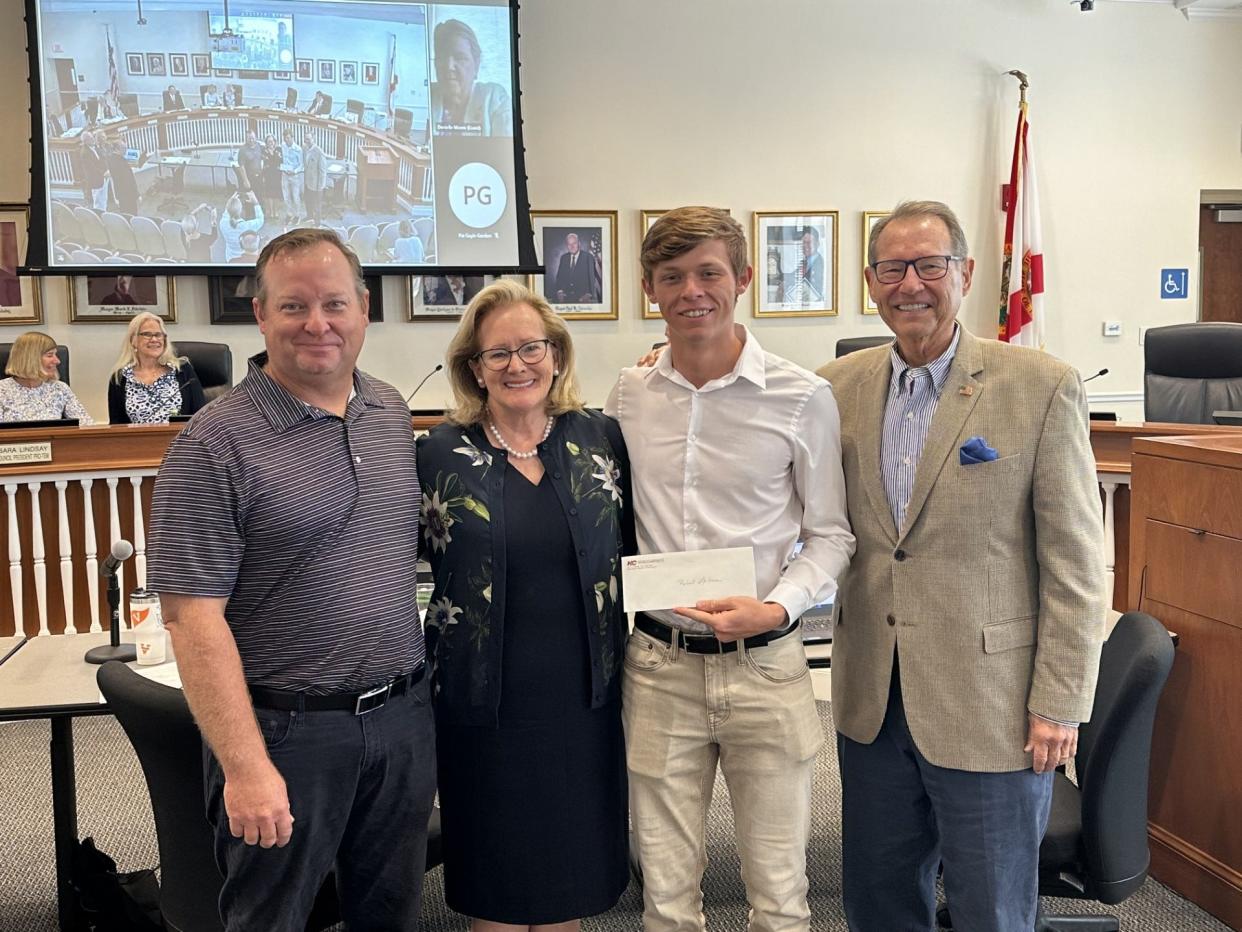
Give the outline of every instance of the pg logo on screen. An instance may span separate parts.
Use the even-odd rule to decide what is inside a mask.
[[[454,174],[449,183],[449,202],[452,212],[464,225],[477,229],[487,228],[495,224],[503,215],[507,202],[507,192],[504,181],[499,173],[489,165],[477,161],[461,166]]]

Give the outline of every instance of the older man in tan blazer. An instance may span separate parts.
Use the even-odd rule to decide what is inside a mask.
[[[961,227],[950,209],[935,202],[908,202],[875,227],[869,242],[867,284],[896,343],[848,355],[821,368],[840,404],[848,506],[858,550],[841,592],[841,618],[834,636],[833,707],[843,782],[844,900],[853,932],[889,932],[932,928],[936,867],[943,862],[946,891],[958,932],[1031,932],[1036,912],[1038,848],[1047,822],[1053,769],[1074,755],[1078,726],[1091,713],[1105,611],[1102,523],[1082,385],[1076,370],[1045,353],[972,337],[955,319],[974,272]]]

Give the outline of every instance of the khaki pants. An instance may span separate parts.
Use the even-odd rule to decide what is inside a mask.
[[[743,879],[751,908],[749,928],[753,932],[781,932],[808,929],[806,854],[810,825],[811,780],[815,755],[823,741],[802,642],[795,632],[759,648],[718,655],[690,654],[635,630],[627,642],[623,691],[623,709],[630,780],[631,818],[644,879],[644,926],[647,932],[690,932],[704,929],[700,883],[706,865],[705,824],[718,762],[729,789]]]

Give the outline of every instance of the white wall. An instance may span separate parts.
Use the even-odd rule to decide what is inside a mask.
[[[640,321],[637,272],[638,210],[698,202],[728,206],[749,230],[752,210],[836,209],[841,212],[839,318],[752,321],[748,294],[738,310],[767,347],[810,367],[827,360],[837,337],[884,332],[879,318],[860,316],[861,214],[913,196],[945,199],[962,215],[979,266],[962,318],[977,334],[993,333],[998,299],[999,185],[1007,173],[1017,95],[1010,67],[1031,75],[1032,128],[1039,162],[1048,274],[1048,348],[1086,371],[1113,370],[1091,386],[1104,393],[1141,392],[1142,357],[1137,328],[1195,319],[1194,301],[1160,301],[1157,288],[1160,267],[1190,267],[1192,294],[1196,288],[1198,191],[1242,188],[1242,21],[1184,20],[1170,5],[1101,3],[1088,15],[1060,0],[679,0],[576,0],[571,6],[546,0],[524,4],[521,21],[525,130],[531,203],[537,209],[618,209],[621,320],[573,323],[588,402],[602,403],[618,367],[630,362],[663,330],[659,321]],[[387,322],[372,328],[362,365],[407,390],[441,358],[452,325],[404,322],[403,282],[386,285]],[[46,330],[74,347],[73,385],[95,415],[106,412],[104,381],[120,340],[121,325],[69,325],[63,284],[46,282]],[[204,282],[181,278],[174,338],[229,340],[239,364],[261,344],[253,328],[208,326]],[[0,27],[0,86],[19,86],[25,77],[24,34],[13,4],[4,4]],[[26,133],[0,134],[0,200],[28,197]],[[17,93],[0,98],[0,126],[25,126],[26,99]],[[448,399],[442,374],[427,384],[423,407]],[[1103,338],[1100,327],[1104,319],[1124,321],[1124,337]],[[1139,417],[1141,405],[1100,405]]]

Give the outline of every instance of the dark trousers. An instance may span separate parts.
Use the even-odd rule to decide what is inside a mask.
[[[360,717],[345,711],[297,712],[255,709],[270,757],[286,782],[294,823],[291,841],[285,848],[250,846],[231,835],[223,801],[224,774],[213,755],[205,752],[205,788],[208,818],[214,826],[216,859],[224,878],[220,899],[221,917],[227,932],[303,932],[316,895],[330,871],[335,868],[342,918],[350,932],[404,932],[417,928],[426,852],[426,837],[435,788],[436,769],[434,727],[428,696],[428,678],[424,678],[413,690]]]
[[[1036,916],[1038,851],[1048,821],[1053,773],[1037,774],[1030,770],[1001,773],[968,772],[931,765],[914,746],[904,713],[896,664],[885,719],[875,742],[864,745],[838,734],[838,752],[843,790],[843,901],[851,932],[929,932],[934,926],[936,871],[942,862],[947,900],[957,932],[1032,932]]]

